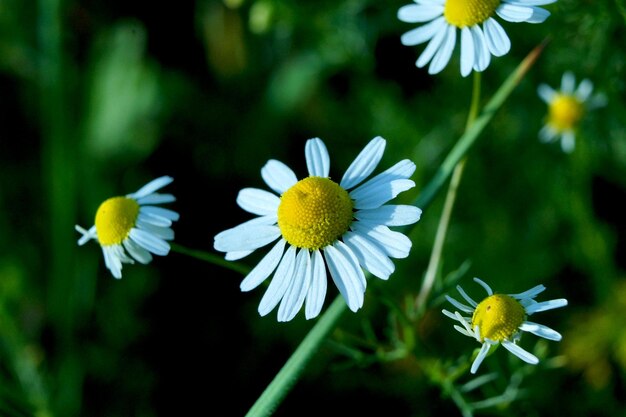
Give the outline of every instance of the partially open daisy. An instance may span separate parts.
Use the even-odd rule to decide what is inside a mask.
[[[465,293],[461,287],[457,285],[457,290],[469,305],[464,304],[446,295],[446,299],[457,309],[472,316],[465,316],[458,312],[452,313],[446,310],[442,310],[445,315],[461,323],[462,326],[454,325],[455,329],[461,333],[477,340],[482,346],[470,369],[474,374],[492,347],[500,344],[516,356],[530,364],[535,364],[539,362],[538,358],[518,345],[522,331],[531,333],[549,340],[559,341],[562,337],[559,333],[546,326],[529,321],[527,317],[535,313],[567,306],[567,299],[558,299],[540,302],[535,301],[535,297],[546,289],[542,284],[519,294],[495,294],[487,284],[478,278],[473,280],[481,285],[489,295],[478,304]]]
[[[560,90],[555,90],[545,84],[539,85],[538,90],[539,97],[548,105],[548,113],[546,123],[539,132],[539,139],[544,143],[557,141],[560,137],[562,151],[569,153],[575,149],[575,133],[586,112],[606,104],[605,96],[601,94],[593,94],[593,83],[587,79],[583,79],[577,87],[574,74],[568,70],[562,75]]]
[[[430,63],[428,70],[429,74],[436,74],[443,70],[448,63],[455,48],[457,29],[461,32],[460,63],[462,77],[467,75],[473,70],[480,72],[487,68],[493,55],[498,57],[506,54],[510,49],[511,43],[504,29],[494,18],[496,14],[505,21],[513,22],[542,23],[551,13],[537,6],[547,5],[557,0],[413,0],[417,4],[405,5],[398,10],[398,19],[408,23],[427,23],[402,35],[401,40],[402,44],[409,46],[417,45],[429,41],[427,46],[417,60],[416,65],[421,68]]]
[[[173,181],[170,176],[164,176],[151,181],[136,192],[128,195],[109,198],[100,205],[95,215],[95,225],[88,230],[76,225],[75,229],[82,234],[77,244],[82,245],[92,239],[97,240],[103,251],[106,266],[115,278],[121,278],[122,263],[132,263],[136,260],[141,263],[146,264],[152,260],[152,254],[163,256],[169,254],[170,246],[167,241],[174,239],[174,233],[171,228],[172,222],[179,220],[179,214],[171,210],[155,206],[157,204],[169,203],[175,201],[175,197],[170,194],[160,194],[155,192]]]
[[[416,185],[409,178],[415,170],[415,164],[408,160],[403,160],[365,182],[382,158],[386,142],[382,137],[376,137],[362,150],[338,183],[329,178],[330,160],[325,144],[318,138],[308,140],[304,148],[309,176],[299,181],[291,169],[277,160],[269,160],[260,172],[264,181],[276,194],[261,189],[245,188],[238,193],[237,202],[244,210],[259,216],[240,225],[217,234],[214,240],[215,249],[226,253],[227,260],[241,259],[255,250],[278,240],[273,247],[240,284],[241,291],[250,291],[258,286],[274,272],[273,277],[258,307],[259,314],[264,317],[279,304],[278,321],[292,320],[306,301],[305,316],[308,320],[318,316],[323,305],[327,289],[326,267],[351,311],[356,311],[363,306],[366,280],[362,267],[380,279],[388,279],[395,267],[390,258],[405,258],[409,253],[412,244],[407,236],[388,227],[412,224],[420,219],[421,209],[407,205],[385,205],[388,201]]]

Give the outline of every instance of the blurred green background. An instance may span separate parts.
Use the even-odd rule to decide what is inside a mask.
[[[433,77],[413,65],[423,47],[402,47],[399,36],[414,26],[396,20],[397,10],[409,1],[202,0],[174,3],[127,1],[0,0],[0,416],[113,416],[244,415],[315,322],[298,315],[291,323],[276,323],[275,312],[260,318],[256,310],[264,289],[241,294],[239,273],[175,252],[146,266],[125,265],[122,280],[115,280],[105,268],[100,249],[94,242],[78,248],[74,224],[91,227],[97,206],[108,197],[132,192],[153,178],[169,174],[176,180],[166,189],[177,196],[176,244],[213,253],[213,235],[252,217],[234,203],[239,189],[249,186],[265,188],[259,171],[270,157],[288,163],[300,177],[305,176],[304,141],[322,137],[331,153],[331,176],[338,179],[363,146],[376,135],[388,140],[379,171],[406,157],[416,162],[415,188],[396,199],[407,204],[417,196],[463,131],[473,79],[460,77],[458,48],[445,71]],[[482,77],[484,103],[529,51],[549,35],[549,45],[470,151],[444,249],[441,276],[426,309],[413,317],[404,314],[419,291],[445,195],[440,193],[411,233],[412,256],[396,262],[397,271],[388,282],[370,280],[363,310],[347,313],[274,415],[297,416],[383,413],[396,416],[461,415],[457,403],[496,399],[476,415],[520,415],[617,416],[626,411],[626,204],[625,1],[561,0],[547,7],[553,15],[541,25],[502,23],[513,43],[510,53],[493,61]],[[440,313],[445,291],[456,297],[455,282],[479,300],[483,290],[471,281],[477,275],[499,292],[517,293],[542,283],[548,288],[538,299],[568,298],[569,307],[540,314],[535,320],[563,333],[563,342],[547,342],[526,334],[521,344],[543,359],[533,368],[501,349],[484,362],[478,373],[496,377],[479,389],[462,392],[469,375],[452,375],[478,345],[453,330],[451,321]],[[564,154],[557,144],[541,144],[537,137],[547,110],[535,91],[541,82],[557,87],[565,70],[592,81],[609,105],[585,116],[573,154]],[[241,261],[252,267],[260,253]],[[329,285],[328,304],[338,293]]]

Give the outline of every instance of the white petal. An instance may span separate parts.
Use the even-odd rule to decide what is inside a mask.
[[[280,195],[286,191],[292,186],[296,184],[298,180],[295,174],[288,166],[281,162],[273,159],[267,162],[261,170],[262,177],[266,184],[273,190]]]
[[[283,255],[286,242],[284,239],[280,239],[274,246],[252,270],[248,274],[241,283],[240,286],[241,291],[246,292],[255,288],[263,282],[277,267]]]
[[[280,198],[274,194],[264,190],[255,188],[243,188],[238,194],[236,201],[239,206],[248,212],[259,215],[276,215],[278,207],[280,203]]]
[[[497,57],[502,56],[509,52],[511,45],[510,39],[500,24],[494,18],[488,18],[483,24],[484,34],[490,53]]]
[[[145,249],[136,243],[131,239],[126,239],[122,242],[124,247],[132,257],[138,261],[143,264],[148,264],[152,259],[152,255]]]
[[[452,26],[447,26],[445,29],[445,36],[440,47],[437,52],[434,56],[431,62],[428,70],[429,74],[436,74],[442,71],[446,66],[449,62],[455,46],[456,42],[456,28]]]
[[[312,176],[324,177],[325,178],[329,176],[330,166],[330,160],[327,149],[323,141],[318,138],[314,138],[307,141],[305,145],[305,157],[309,175]]]
[[[319,250],[315,250],[312,254],[311,262],[312,266],[312,271],[311,282],[306,300],[305,313],[306,319],[311,319],[318,316],[323,306],[327,289],[327,284],[326,267],[322,256]]]
[[[354,312],[361,308],[364,301],[365,283],[365,279],[356,259],[349,249],[342,251],[342,245],[346,246],[338,240],[334,245],[328,246],[324,249],[327,264],[333,280],[346,302],[349,308]]]
[[[121,260],[119,258],[115,253],[113,245],[107,246],[102,246],[102,249],[105,261],[105,266],[110,270],[112,274],[115,278],[120,279],[122,276],[121,272],[122,266]]]
[[[168,176],[163,176],[158,178],[151,181],[134,193],[126,195],[127,197],[132,198],[136,200],[147,196],[151,194],[155,191],[169,184],[173,181],[173,178]]]
[[[526,6],[541,6],[551,4],[556,2],[558,0],[508,0],[508,2],[513,3],[515,3]]]
[[[526,313],[529,315],[533,314],[537,312],[545,311],[566,306],[568,303],[566,299],[555,299],[550,301],[539,302],[526,307]]]
[[[441,17],[436,19],[429,23],[409,31],[405,33],[401,36],[401,43],[406,46],[412,46],[420,44],[432,39],[434,36],[442,30],[446,24],[444,19],[445,18]]]
[[[411,23],[427,22],[443,14],[444,8],[442,5],[432,4],[426,4],[422,5],[407,5],[402,7],[398,10],[397,17],[400,21]]]
[[[516,344],[506,340],[504,340],[500,343],[508,350],[523,361],[533,365],[539,363],[539,359]]]
[[[530,298],[534,298],[535,297],[542,292],[545,291],[546,287],[545,286],[540,284],[528,290],[521,293],[515,294],[510,294],[508,295],[512,297],[519,300]]]
[[[490,287],[490,286],[480,279],[476,277],[472,279],[483,287],[489,296],[493,295],[493,291]],[[511,295],[511,296],[515,297],[512,295]]]
[[[467,26],[461,29],[461,53],[460,57],[461,61],[461,75],[464,77],[468,75],[471,71],[474,65],[475,54],[474,49],[474,44],[470,30]]]
[[[156,215],[151,214],[151,213],[140,210],[137,219],[137,223],[145,223],[160,227],[168,227],[172,225],[172,221],[164,217]]]
[[[172,210],[166,209],[161,207],[151,206],[147,206],[145,205],[140,208],[140,212],[145,212],[155,216],[159,216],[168,219],[172,221],[178,221],[180,217],[179,213]]]
[[[553,101],[557,94],[556,91],[549,86],[545,84],[540,84],[537,90],[539,96],[545,103],[549,104]]]
[[[350,192],[351,197],[355,202],[354,209],[371,209],[379,207],[383,204],[392,199],[400,193],[416,186],[413,181],[407,179],[412,175],[416,168],[413,162],[406,159],[399,162],[390,168],[374,177]]]
[[[279,306],[277,317],[279,322],[287,322],[294,318],[301,308],[303,304],[310,285],[312,274],[311,261],[308,249],[300,249],[296,259],[294,274],[289,287]]]
[[[234,251],[226,252],[224,259],[230,261],[235,261],[243,258],[254,252],[253,250],[248,250],[246,251]]]
[[[344,242],[353,252],[357,258],[360,265],[377,277],[386,281],[396,268],[393,263],[378,246],[374,244],[368,239],[353,232],[347,232],[343,237]]]
[[[457,285],[456,288],[457,290],[465,300],[469,303],[471,307],[476,308],[478,304],[470,297],[465,292],[460,285]]]
[[[583,79],[579,85],[575,92],[575,96],[582,102],[585,102],[590,96],[593,91],[593,83],[588,79]]]
[[[155,236],[156,237],[166,240],[174,240],[174,232],[171,228],[158,226],[146,222],[139,216],[136,223],[136,228],[146,232]]]
[[[431,60],[435,54],[440,48],[443,42],[447,32],[446,29],[450,26],[444,21],[440,23],[439,22],[437,31],[427,45],[425,49],[416,61],[416,65],[421,68],[428,64]],[[440,21],[436,19],[433,23]],[[443,16],[441,19],[444,20]]]
[[[575,78],[574,74],[570,71],[566,71],[563,75],[561,81],[561,91],[562,93],[570,95],[574,93],[575,85]]]
[[[359,224],[359,221],[352,224],[352,230],[366,237],[378,245],[384,252],[384,253],[393,258],[406,258],[410,251],[412,244],[411,240],[403,234],[399,232],[391,231],[387,226],[381,225],[374,227],[365,227]]]
[[[567,130],[562,132],[561,139],[561,147],[564,152],[569,153],[573,152],[575,148],[575,135],[573,131],[571,130]]]
[[[474,374],[476,373],[480,365],[483,361],[487,355],[489,351],[491,346],[488,342],[484,342],[482,345],[480,350],[477,356],[473,362],[470,371],[473,375]]]
[[[501,3],[501,5],[496,9],[496,13],[503,19],[510,22],[525,22],[531,18],[533,14],[533,11],[531,7],[510,4],[508,3]]]
[[[382,137],[378,136],[371,140],[363,149],[347,169],[342,178],[340,184],[341,187],[347,190],[359,184],[372,173],[379,163],[384,153],[386,142]]]
[[[546,124],[540,130],[538,134],[540,142],[547,143],[555,141],[558,135],[558,132],[553,128],[550,125]]]
[[[144,197],[136,199],[137,203],[142,206],[144,205],[159,204],[163,204],[173,202],[177,199],[171,194],[165,194],[153,193]]]
[[[274,309],[276,305],[280,302],[288,288],[293,278],[295,267],[296,246],[290,246],[285,253],[258,307],[258,311],[261,316],[265,316]]]
[[[88,230],[85,229],[78,225],[75,225],[75,230],[82,234],[82,237],[78,240],[77,244],[81,246],[83,245],[90,240],[93,239],[97,240],[97,236],[96,229],[95,225],[93,226]]]
[[[420,220],[422,210],[417,207],[409,205],[384,205],[374,209],[362,209],[355,212],[354,215],[356,219],[374,224],[381,224],[389,226],[402,226],[412,224]]]
[[[518,328],[523,331],[529,332],[543,338],[550,340],[556,341],[560,341],[562,338],[561,334],[546,326],[532,322],[526,321]]]
[[[466,313],[473,314],[474,310],[474,308],[472,308],[464,304],[459,302],[453,298],[447,295],[445,295],[446,300],[459,310],[460,310]]]
[[[168,254],[170,249],[170,245],[164,240],[160,238],[149,232],[136,228],[132,228],[129,233],[129,238],[133,239],[136,243],[145,249],[157,255],[164,256]]]
[[[538,7],[532,7],[532,16],[525,22],[535,24],[544,22],[550,15],[550,12],[542,8]]]
[[[214,241],[214,248],[219,251],[226,252],[252,250],[262,247],[272,242],[281,236],[280,229],[275,225],[251,224],[245,223],[233,228],[222,232],[215,236]]]
[[[477,72],[481,72],[485,70],[489,65],[491,57],[483,32],[479,26],[475,24],[471,29],[472,38],[474,42],[475,59],[474,60],[474,68]]]

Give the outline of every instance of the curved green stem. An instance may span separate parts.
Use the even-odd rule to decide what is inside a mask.
[[[415,304],[418,311],[423,311],[427,299],[430,294],[439,270],[439,266],[446,236],[459,185],[461,180],[467,158],[465,155],[462,160],[458,162],[454,169],[444,204],[443,210],[439,222],[431,254],[420,292],[417,297]],[[478,114],[480,101],[481,79],[480,72],[474,72],[472,94],[471,102],[465,129],[465,133],[470,129]]]
[[[179,244],[171,242],[170,245],[172,251],[214,264],[240,273],[246,275],[250,272],[251,268],[243,264],[226,260],[221,256],[211,253],[199,250],[191,249],[185,247]]]
[[[248,412],[245,417],[263,417],[271,415],[293,386],[314,354],[338,321],[341,315],[346,309],[346,305],[341,296],[337,296],[332,304],[320,318],[271,382],[263,392]],[[545,40],[527,56],[501,86],[485,107],[481,114],[460,139],[448,155],[434,176],[415,201],[415,205],[423,209],[427,207],[446,180],[451,174],[454,168],[465,154],[494,115],[506,100],[536,60],[545,46]]]

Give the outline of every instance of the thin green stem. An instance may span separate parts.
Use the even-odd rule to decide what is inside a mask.
[[[440,261],[447,232],[452,212],[456,199],[457,192],[462,176],[467,158],[465,155],[455,166],[445,200],[442,214],[440,218],[431,254],[420,292],[416,299],[416,307],[419,312],[423,311],[426,301],[429,296],[438,274]],[[481,81],[481,73],[475,71],[473,78],[472,96],[465,129],[465,133],[470,129],[478,114],[480,101]]]
[[[171,243],[170,246],[172,251],[214,264],[218,265],[223,267],[240,273],[246,275],[250,272],[251,268],[243,264],[225,260],[225,259],[220,256],[204,251],[186,248],[176,243]]]
[[[319,319],[288,360],[250,409],[246,415],[248,417],[263,417],[271,415],[293,386],[314,354],[338,321],[341,315],[346,309],[346,305],[341,296],[337,296],[333,303]],[[453,169],[468,150],[497,111],[507,99],[538,57],[545,45],[545,40],[527,56],[501,86],[468,131],[462,136],[450,152],[435,175],[415,201],[415,205],[423,209],[427,207],[450,175]]]

